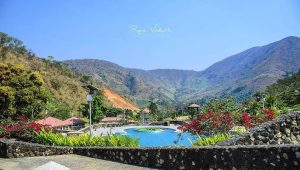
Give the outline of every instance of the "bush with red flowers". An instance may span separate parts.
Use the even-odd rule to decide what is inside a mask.
[[[263,109],[260,114],[257,115],[255,114],[244,113],[241,115],[238,114],[237,119],[235,123],[236,125],[240,125],[245,127],[247,128],[251,128],[260,124],[274,119],[275,118],[275,114],[272,110],[268,109]]]
[[[248,129],[253,127],[261,123],[262,121],[262,119],[256,115],[247,113],[246,112],[240,115],[239,113],[237,116],[237,120],[236,118],[235,124],[239,126],[243,126]]]
[[[23,116],[19,116],[16,121],[6,120],[1,120],[0,123],[0,138],[15,138],[20,139],[26,141],[31,141],[37,132],[41,131],[42,128],[46,128],[39,124],[38,124],[31,120],[26,118]]]
[[[264,117],[265,121],[269,121],[274,119],[275,117],[275,113],[270,109],[264,109],[263,108],[262,113],[264,113],[265,116]]]
[[[178,127],[180,130],[189,132],[193,134],[209,134],[207,135],[218,133],[224,133],[230,130],[233,126],[234,121],[233,120],[232,114],[228,112],[224,113],[216,113],[209,109],[208,113],[204,113],[200,115],[199,120],[194,120],[190,123],[186,123]]]
[[[257,115],[253,114],[245,113],[241,114],[237,114],[237,116],[234,121],[232,114],[230,112],[222,113],[224,112],[218,113],[213,112],[215,111],[210,110],[206,113],[201,114],[197,120],[194,120],[188,123],[186,123],[178,127],[178,129],[184,132],[188,132],[194,134],[204,134],[209,135],[219,133],[225,133],[229,131],[234,125],[243,126],[247,128],[248,129],[275,118],[275,115],[273,111],[269,109],[265,109],[260,112],[262,113]]]

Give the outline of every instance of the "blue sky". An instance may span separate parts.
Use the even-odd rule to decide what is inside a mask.
[[[53,0],[0,0],[0,31],[7,33],[22,40],[32,50],[41,57],[52,55],[57,60],[92,58],[108,60],[126,67],[147,69],[168,68],[202,70],[214,63],[224,58],[255,46],[264,45],[281,39],[288,36],[300,36],[300,0],[294,0],[173,0],[105,0],[99,1],[75,0],[71,1]]]

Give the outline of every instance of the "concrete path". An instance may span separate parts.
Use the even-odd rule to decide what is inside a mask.
[[[169,125],[171,126],[129,126],[113,127],[108,127],[98,128],[93,130],[92,134],[96,136],[107,135],[108,133],[113,134],[117,133],[126,134],[126,133],[125,129],[132,128],[149,128],[147,127],[151,128],[155,127],[156,128],[167,128],[175,130],[178,133],[182,132],[176,128],[179,126]]]
[[[147,168],[141,167],[125,164],[109,161],[98,159],[83,156],[75,155],[58,155],[56,156],[30,157],[24,158],[20,158],[6,159],[0,158],[0,170],[32,170],[51,161],[53,161],[66,167],[71,169],[72,170],[105,170],[127,170],[125,169],[132,170],[145,170],[150,168]]]

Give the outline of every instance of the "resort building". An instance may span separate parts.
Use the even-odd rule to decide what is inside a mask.
[[[78,118],[74,117],[64,120],[65,121],[52,117],[48,117],[37,121],[35,122],[42,125],[48,126],[54,129],[55,130],[62,131],[77,130],[83,127],[84,127],[84,121]]]

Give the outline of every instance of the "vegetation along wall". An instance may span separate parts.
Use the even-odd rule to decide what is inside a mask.
[[[300,169],[300,163],[299,127],[300,116],[300,112],[292,112],[279,118],[279,119],[265,123],[245,134],[241,136],[215,146],[201,147],[163,147],[145,148],[139,147],[135,148],[113,147],[62,147],[48,146],[23,142],[4,139],[0,139],[0,156],[8,158],[31,156],[51,155],[62,154],[75,154],[125,163],[148,167],[168,169],[207,169],[211,168],[230,169]]]

